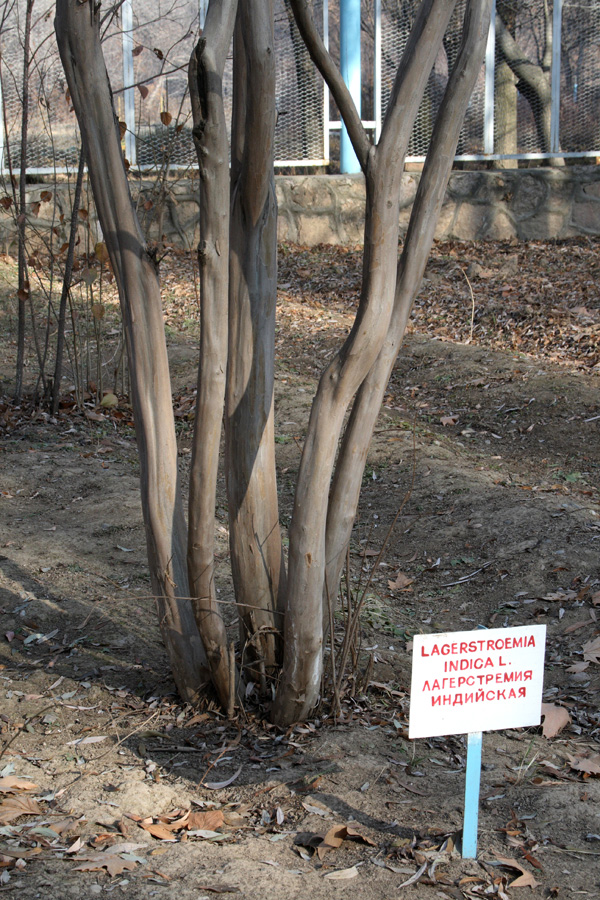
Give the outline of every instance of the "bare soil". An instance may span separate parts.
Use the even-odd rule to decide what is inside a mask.
[[[588,649],[599,633],[600,452],[598,243],[575,241],[559,244],[437,245],[380,417],[366,469],[348,576],[354,597],[366,586],[354,699],[345,699],[343,717],[334,723],[325,703],[310,723],[281,732],[267,724],[267,708],[250,695],[235,721],[227,721],[208,698],[202,710],[183,706],[176,696],[160,640],[145,561],[135,442],[126,400],[109,413],[87,400],[87,416],[67,402],[57,419],[29,403],[0,402],[2,476],[0,490],[0,889],[24,898],[121,894],[134,898],[177,896],[185,900],[232,893],[252,900],[267,897],[455,898],[600,896],[600,734],[598,653]],[[466,749],[464,736],[408,741],[410,642],[413,634],[534,623],[548,625],[544,700],[569,712],[570,723],[552,738],[535,728],[484,734],[478,860],[463,860],[460,853]],[[350,327],[359,281],[357,251],[282,247],[276,407],[282,522],[287,527],[307,415],[318,372]],[[185,255],[164,262],[166,309],[183,482],[188,468],[197,348],[192,262]],[[227,572],[227,516],[223,492],[218,507],[219,591],[233,623],[234,611]],[[2,377],[7,393],[14,366],[14,323],[7,293],[3,312]],[[335,826],[348,826],[338,848],[324,849],[320,839]],[[372,565],[399,507],[403,507],[376,572]],[[9,282],[14,265],[6,258],[0,266]]]

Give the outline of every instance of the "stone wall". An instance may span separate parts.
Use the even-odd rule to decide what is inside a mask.
[[[521,240],[553,239],[584,235],[600,235],[600,166],[582,166],[498,171],[456,171],[452,173],[436,233],[436,239],[481,240],[497,240],[515,237]],[[279,177],[277,185],[279,204],[279,239],[304,244],[327,243],[354,244],[362,239],[364,184],[361,176],[309,176],[305,177]],[[420,175],[408,172],[403,174],[400,219],[401,233],[406,230]]]
[[[569,167],[495,171],[456,171],[452,173],[436,234],[437,239],[479,240],[516,238],[520,240],[552,239],[584,235],[600,235],[600,166]],[[365,191],[362,176],[280,176],[276,179],[279,208],[279,240],[308,245],[322,243],[353,245],[362,241]],[[198,199],[197,183],[187,180],[170,185],[160,209],[155,205],[146,210],[153,195],[150,183],[142,185],[139,207],[142,223],[146,220],[151,239],[162,237],[178,246],[191,248],[197,245]],[[67,185],[58,186],[58,214],[52,219],[52,202],[40,202],[41,192],[55,189],[41,184],[27,185],[29,233],[47,234],[53,227],[58,248],[67,240],[70,215],[70,191]],[[420,176],[418,172],[405,172],[402,179],[400,224],[401,234],[405,232]],[[16,229],[11,211],[0,206],[0,249],[8,253],[15,253]],[[86,229],[90,227],[92,243],[101,238],[90,204],[90,218],[81,222],[81,238],[84,246]]]

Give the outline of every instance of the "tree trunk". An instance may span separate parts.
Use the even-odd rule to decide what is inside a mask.
[[[264,689],[268,675],[273,676],[278,657],[276,630],[282,629],[276,615],[285,574],[279,525],[274,446],[274,337],[275,333],[277,224],[273,168],[273,148],[275,117],[275,71],[272,0],[239,0],[234,57],[234,116],[232,128],[232,173],[229,296],[229,349],[226,400],[226,466],[232,572],[241,624],[244,657],[248,657]]]
[[[200,241],[198,252],[200,279],[200,354],[189,495],[188,570],[196,620],[208,658],[213,682],[222,705],[227,707],[231,689],[227,634],[217,599],[214,576],[215,513],[221,430],[224,407],[228,345],[228,280],[229,258],[229,152],[223,100],[223,73],[235,23],[237,0],[218,5],[210,4],[202,36],[190,59],[189,82],[201,187],[199,214]]]
[[[357,115],[349,95],[330,68],[321,40],[309,20],[305,0],[292,0],[293,9],[310,51],[335,96],[366,178],[366,208],[363,277],[358,313],[348,339],[322,375],[312,407],[298,477],[289,540],[289,576],[286,603],[283,673],[272,715],[279,724],[287,724],[305,718],[318,700],[322,670],[323,628],[323,598],[326,563],[326,529],[329,491],[337,447],[347,407],[379,354],[388,331],[394,296],[401,178],[404,159],[420,101],[454,7],[454,3],[426,0],[420,7],[396,77],[379,144],[365,152],[365,145],[358,130]],[[332,596],[337,593],[337,584],[328,586]]]
[[[494,152],[498,154],[517,154],[517,80],[508,63],[498,55],[495,66],[494,103]],[[518,168],[518,159],[498,160],[496,164],[499,169],[507,169]]]
[[[140,464],[142,501],[152,588],[157,600],[160,627],[179,692],[186,701],[195,702],[209,677],[207,662],[190,604],[186,560],[186,529],[178,485],[177,452],[157,266],[147,250],[131,199],[121,151],[119,131],[99,38],[99,5],[71,0],[57,0],[55,25],[59,50],[79,124],[97,210],[118,287],[126,333],[134,414]]]
[[[494,152],[500,154],[516,154],[518,147],[518,134],[517,103],[518,99],[517,78],[510,67],[503,54],[498,41],[496,41],[495,64],[494,105]],[[517,19],[517,7],[512,0],[496,0],[496,13],[510,34],[514,37]],[[498,160],[496,166],[501,169],[518,168],[518,160]]]
[[[549,74],[541,64],[537,64],[528,58],[516,41],[500,15],[496,15],[496,35],[497,45],[504,59],[516,77],[518,89],[529,102],[534,117],[540,150],[544,153],[551,153],[551,108],[552,96]],[[552,47],[551,25],[546,22],[544,58],[546,58]],[[555,165],[563,165],[565,161],[560,158],[554,158],[551,163]]]

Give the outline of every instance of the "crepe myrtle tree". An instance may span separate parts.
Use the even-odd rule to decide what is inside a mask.
[[[395,79],[379,142],[371,143],[339,71],[320,38],[307,0],[289,0],[298,26],[313,61],[330,88],[349,132],[366,184],[363,273],[359,304],[352,330],[321,375],[311,409],[296,486],[287,560],[284,555],[278,515],[273,411],[276,274],[276,206],[273,175],[273,139],[276,115],[273,0],[210,0],[204,30],[190,60],[189,78],[200,179],[200,224],[201,338],[187,527],[178,481],[176,444],[158,272],[143,238],[130,196],[111,93],[99,39],[100,7],[89,0],[56,0],[56,31],[62,60],[79,123],[98,214],[118,286],[126,330],[149,565],[162,633],[180,696],[193,703],[211,682],[224,708],[232,710],[240,683],[247,675],[273,692],[272,719],[281,726],[307,718],[319,700],[329,605],[334,603],[356,512],[368,445],[429,254],[467,103],[482,62],[492,0],[467,0],[461,43],[437,119],[402,250],[398,259],[400,191],[404,160],[420,102],[455,5],[451,0],[422,0]],[[223,421],[232,579],[239,616],[241,652],[235,660],[216,595],[214,553],[216,483]],[[222,84],[225,61],[233,40],[233,98],[230,148],[228,144]]]

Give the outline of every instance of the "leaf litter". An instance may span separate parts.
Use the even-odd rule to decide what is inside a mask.
[[[38,578],[30,599],[6,600],[0,695],[0,751],[16,770],[7,774],[42,787],[0,793],[0,799],[32,800],[39,809],[0,824],[2,871],[14,879],[34,876],[41,855],[57,874],[79,865],[99,866],[107,850],[141,836],[139,850],[108,853],[120,875],[103,865],[77,877],[175,879],[184,893],[190,853],[197,847],[234,867],[271,854],[281,873],[358,871],[348,882],[365,890],[365,864],[375,874],[373,896],[386,897],[408,879],[403,891],[450,887],[464,896],[507,895],[525,873],[518,866],[476,867],[443,848],[451,826],[457,834],[465,752],[462,737],[408,743],[406,645],[417,630],[439,630],[542,621],[550,627],[545,701],[551,709],[539,730],[485,736],[480,860],[517,859],[549,888],[576,884],[552,863],[568,854],[596,864],[585,835],[597,833],[593,820],[598,785],[597,622],[592,613],[600,604],[597,568],[580,551],[598,547],[596,466],[597,405],[583,378],[596,375],[597,344],[592,325],[598,304],[582,273],[594,264],[594,244],[566,244],[436,246],[404,351],[386,398],[359,524],[360,538],[351,556],[368,571],[378,556],[377,521],[385,518],[385,504],[404,491],[416,420],[418,461],[415,496],[400,522],[400,538],[372,580],[360,650],[374,657],[371,684],[342,696],[342,716],[330,731],[327,714],[283,736],[267,727],[251,696],[237,729],[230,729],[209,704],[199,711],[181,706],[166,690],[155,643],[147,642],[143,621],[154,622],[135,521],[114,514],[128,482],[137,498],[130,414],[122,397],[114,408],[88,402],[88,425],[73,405],[62,408],[63,446],[51,449],[48,427],[25,402],[20,410],[2,403],[2,428],[10,438],[27,433],[28,478],[47,455],[57,468],[88,467],[73,488],[73,498],[86,497],[99,472],[108,502],[87,541],[100,546],[109,565],[82,562],[79,574],[48,552],[30,568]],[[278,385],[282,422],[292,421],[290,446],[280,445],[283,467],[294,469],[302,429],[297,390],[345,334],[356,302],[358,254],[334,247],[282,254],[281,314],[277,341],[293,404]],[[166,305],[166,320],[181,338],[191,305],[189,261],[175,253],[164,265],[167,283],[178,288]],[[346,840],[320,857],[313,846],[302,859],[292,855],[295,837],[312,827],[322,842],[331,821],[362,833],[374,844]],[[12,478],[1,501],[39,517],[50,507],[34,494],[46,484]],[[185,448],[195,404],[193,367],[174,395]],[[460,264],[483,263],[486,272],[472,277],[477,308],[472,345],[461,345],[470,325]],[[476,507],[465,502],[473,485],[488,477]],[[46,622],[40,597],[67,613]],[[142,629],[128,646],[132,602]],[[503,265],[514,258],[521,278],[502,274]],[[443,453],[451,475],[444,481],[436,470]],[[21,590],[10,573],[3,585],[17,598]],[[212,891],[204,873],[195,881],[195,890]],[[10,538],[28,542],[17,520]],[[5,455],[10,473],[20,460],[12,452]],[[468,478],[451,466],[463,456]],[[567,812],[576,807],[579,821],[567,824]],[[346,803],[341,818],[330,798]],[[66,698],[56,701],[58,674]],[[572,717],[558,731],[555,717]],[[488,505],[494,528],[480,513]],[[522,461],[536,450],[535,467]],[[164,874],[149,870],[158,858]],[[535,514],[547,502],[547,519]],[[252,896],[254,876],[243,887]],[[24,560],[11,545],[4,552]],[[53,708],[35,715],[47,700]],[[242,743],[228,750],[239,732]],[[115,436],[100,433],[109,424]]]

